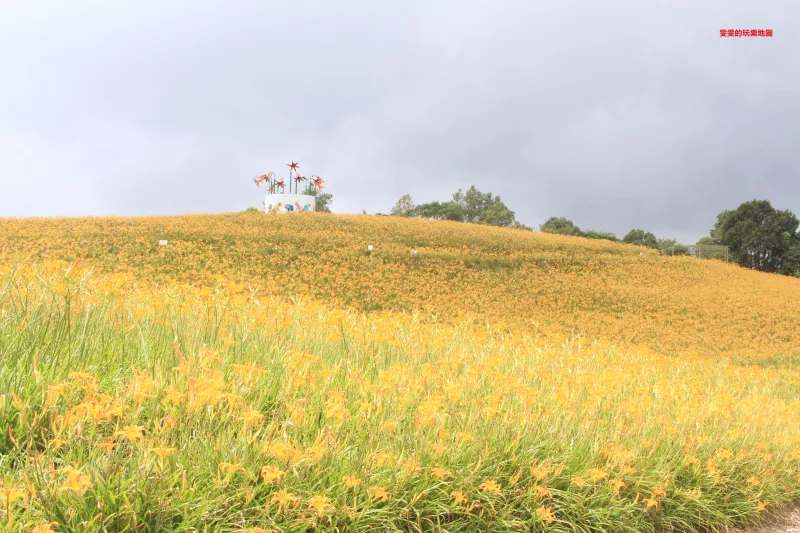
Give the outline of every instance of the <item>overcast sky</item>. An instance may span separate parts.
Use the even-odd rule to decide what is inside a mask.
[[[299,161],[304,175],[321,174],[334,197],[333,212],[387,212],[401,195],[409,192],[417,203],[448,199],[456,189],[472,185],[499,195],[524,223],[537,226],[551,215],[566,216],[583,228],[623,233],[636,226],[689,243],[706,234],[718,212],[750,199],[770,199],[776,207],[800,212],[800,3],[742,0],[593,2],[577,1],[286,1],[244,0],[216,1],[0,0],[0,216],[137,215],[236,211],[262,203],[252,177],[270,170],[286,177],[289,160]],[[772,38],[720,38],[719,29],[774,29]]]

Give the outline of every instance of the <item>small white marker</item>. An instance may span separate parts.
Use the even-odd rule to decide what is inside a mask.
[[[168,242],[167,240],[159,240],[159,245],[162,246],[167,246]]]
[[[373,245],[368,245],[367,249],[371,252],[374,248]]]
[[[412,254],[415,255],[419,254],[418,253],[418,252],[415,248],[413,251],[412,249]]]

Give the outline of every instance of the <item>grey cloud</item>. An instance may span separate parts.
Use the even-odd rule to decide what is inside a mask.
[[[800,8],[789,2],[623,2],[594,4],[582,2],[260,2],[107,2],[78,0],[70,3],[12,1],[0,7],[0,92],[0,215],[144,214],[230,211],[261,203],[251,176],[270,169],[282,174],[289,159],[299,160],[304,171],[325,176],[339,212],[386,211],[406,191],[418,201],[445,199],[456,189],[474,185],[501,195],[522,221],[535,226],[551,215],[569,215],[579,226],[623,233],[634,226],[691,241],[707,233],[717,212],[754,197],[771,199],[777,207],[798,209],[800,157],[796,153],[800,107],[798,89],[800,34],[791,25]],[[722,39],[717,34],[720,27],[775,29],[772,39]]]

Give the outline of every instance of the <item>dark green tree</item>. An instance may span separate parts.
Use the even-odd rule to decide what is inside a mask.
[[[400,198],[396,204],[391,210],[391,216],[402,216],[406,217],[411,216],[414,210],[415,206],[410,194],[405,194]]]
[[[316,187],[311,184],[308,184],[302,194],[313,196],[315,197],[315,211],[322,212],[330,212],[330,206],[334,200],[332,194],[320,192]]]
[[[412,216],[438,220],[449,220],[463,222],[464,218],[463,207],[453,202],[431,202],[418,205],[412,210]]]
[[[455,193],[450,201],[444,202],[432,202],[414,206],[410,195],[405,195],[400,199],[392,210],[392,214],[398,216],[411,216],[432,219],[477,223],[498,226],[512,226],[515,222],[515,214],[504,204],[499,196],[495,196],[491,193],[482,193],[473,185],[465,193],[460,189]]]
[[[714,239],[715,238],[709,237],[703,237],[698,240],[696,244],[699,245],[719,245],[721,244]]]
[[[564,217],[551,217],[540,226],[541,232],[557,234],[580,236],[581,232],[580,228],[575,225],[572,221]]]
[[[524,224],[520,223],[520,222],[515,220],[511,225],[512,228],[517,229],[529,231],[533,231],[533,228]]]
[[[658,240],[654,234],[640,229],[631,229],[623,238],[623,242],[656,249],[658,248]]]
[[[480,191],[473,185],[465,193],[460,189],[453,195],[452,203],[459,205],[463,214],[463,221],[498,226],[509,226],[514,222],[515,218],[514,213],[504,204],[499,196],[495,196],[491,193],[484,193]]]
[[[717,221],[710,233],[712,238],[719,243],[729,246],[731,255],[736,262],[742,266],[762,271],[792,274],[798,270],[797,251],[800,241],[797,231],[800,222],[790,210],[776,210],[768,200],[754,200],[741,204],[737,209],[724,211],[717,216]]]
[[[579,233],[580,235],[587,238],[596,239],[600,239],[613,241],[617,241],[617,238],[615,234],[610,232],[601,232],[594,230],[587,230],[589,231]]]
[[[515,222],[515,214],[501,201],[500,197],[495,197],[487,207],[481,212],[476,221],[477,222],[489,225],[505,227],[510,226]]]

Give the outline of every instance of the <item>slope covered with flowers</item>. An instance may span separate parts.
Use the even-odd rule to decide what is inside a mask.
[[[800,385],[796,365],[797,282],[713,262],[661,258],[628,246],[461,225],[378,218],[305,215],[291,217],[240,215],[131,219],[10,220],[0,223],[3,271],[0,283],[0,514],[10,531],[576,531],[682,531],[754,521],[800,496]]]
[[[623,244],[465,224],[385,217],[339,216],[312,213],[283,217],[253,213],[233,215],[119,218],[0,219],[0,264],[61,260],[104,273],[128,273],[141,280],[165,283],[180,281],[209,288],[221,283],[237,283],[260,290],[260,294],[303,295],[340,307],[361,310],[425,311],[446,320],[465,317],[518,332],[604,338],[616,343],[643,345],[665,355],[701,354],[776,365],[800,363],[800,280],[749,271],[719,262],[658,256],[657,252]],[[168,241],[166,248],[158,245],[159,239]]]

